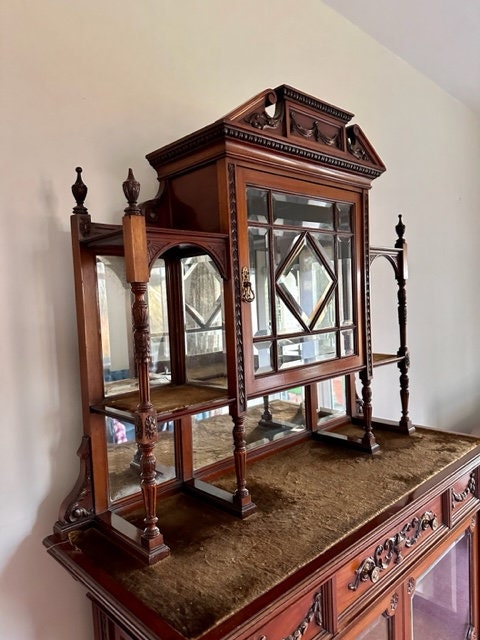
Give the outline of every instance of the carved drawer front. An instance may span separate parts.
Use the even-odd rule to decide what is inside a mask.
[[[337,575],[337,585],[336,589],[338,610],[339,614],[366,592],[374,585],[399,568],[407,557],[419,553],[418,548],[441,527],[442,521],[442,504],[441,495],[408,516],[385,534],[380,534],[378,539],[341,568]]]
[[[444,495],[445,502],[444,507],[448,525],[453,526],[462,516],[465,510],[471,506],[473,501],[478,501],[478,474],[479,468],[467,473],[451,486]]]
[[[319,586],[299,597],[293,596],[287,600],[295,604],[283,607],[280,603],[277,609],[270,614],[267,620],[263,619],[257,630],[248,632],[245,636],[235,636],[245,640],[310,640],[322,635],[326,624],[325,620],[326,612],[324,587]]]

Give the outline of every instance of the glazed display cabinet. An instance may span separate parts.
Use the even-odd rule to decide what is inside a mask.
[[[140,187],[131,169],[122,187],[128,205],[119,224],[98,223],[86,207],[87,189],[80,166],[72,189],[76,203],[71,220],[81,377],[84,435],[79,451],[80,472],[77,484],[64,501],[48,547],[92,588],[97,638],[188,638],[172,625],[155,635],[150,621],[140,634],[128,612],[128,624],[115,614],[114,595],[98,597],[97,578],[58,553],[79,536],[92,532],[139,567],[172,563],[185,542],[176,525],[211,513],[221,532],[229,527],[250,527],[261,518],[265,487],[251,471],[310,447],[331,461],[338,455],[362,461],[382,459],[385,446],[415,447],[420,439],[409,418],[409,353],[407,343],[407,248],[403,218],[391,222],[396,236],[392,247],[370,247],[368,194],[373,180],[382,174],[385,167],[360,127],[350,124],[352,114],[285,85],[264,91],[213,124],[146,156],[159,181],[158,195],[140,203]],[[438,536],[423,559],[411,563],[411,575],[399,575],[375,601],[358,596],[396,561],[390,557],[372,567],[365,559],[342,595],[335,595],[343,574],[322,573],[321,548],[316,559],[296,561],[323,575],[318,593],[311,594],[306,569],[287,588],[294,610],[311,602],[301,626],[280,632],[275,624],[252,636],[225,626],[225,637],[263,640],[284,637],[407,638],[420,636],[433,607],[459,611],[458,628],[476,628],[476,530],[470,518],[450,535],[443,495],[448,474],[423,493],[438,501],[410,522],[415,539]],[[391,354],[372,352],[371,264],[385,259],[392,268],[392,288],[396,291],[398,328]],[[377,367],[389,365],[398,368],[398,421],[375,420],[371,383]],[[294,471],[267,489],[281,508],[288,506],[288,492],[301,482]],[[257,597],[264,620],[283,601],[275,583]],[[437,576],[447,574],[453,566],[461,567],[452,579],[458,586],[458,603],[450,593],[436,593]],[[473,474],[472,458],[461,458],[475,444],[470,440],[456,467]],[[362,526],[381,536],[386,534],[367,512]],[[408,516],[401,492],[392,496],[400,519]],[[341,544],[336,551],[358,557],[362,549]],[[362,636],[349,613],[362,609]],[[469,506],[476,500],[476,486],[468,485]],[[328,479],[318,486],[318,494],[328,494]],[[223,638],[223,631],[212,632],[204,637]],[[343,532],[350,543],[355,530]],[[186,502],[193,507],[177,511]]]

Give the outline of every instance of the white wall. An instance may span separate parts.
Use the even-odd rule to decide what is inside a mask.
[[[2,311],[0,315],[3,455],[1,464],[0,637],[19,640],[84,640],[91,637],[88,603],[81,588],[47,554],[40,542],[51,530],[61,501],[76,480],[78,463],[75,453],[81,437],[79,382],[69,231],[75,165],[82,165],[89,192],[87,204],[96,221],[118,220],[125,205],[121,184],[131,166],[142,183],[145,199],[156,192],[155,177],[143,155],[214,120],[263,89],[286,83],[353,112],[389,169],[374,185],[371,201],[372,241],[381,244],[392,243],[397,211],[404,212],[410,245],[409,340],[412,353],[412,417],[418,422],[451,429],[476,430],[480,400],[478,272],[480,125],[472,113],[318,0],[231,3],[223,0],[138,0],[85,0],[81,2],[4,0],[0,10],[2,61],[0,122],[2,130],[0,269]],[[396,415],[396,390],[378,405],[385,414]]]

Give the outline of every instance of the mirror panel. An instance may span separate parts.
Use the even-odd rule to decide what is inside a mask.
[[[253,449],[277,440],[306,430],[306,423],[304,405],[304,387],[298,387],[254,399],[248,400],[247,416],[245,422],[247,449]]]
[[[140,480],[139,456],[135,436],[135,428],[133,422],[105,416],[105,430],[106,434],[110,500],[114,502],[141,491]],[[156,460],[156,483],[160,484],[175,478],[174,423],[171,421],[158,424],[157,442],[154,448],[154,453]]]
[[[187,382],[193,382],[225,387],[226,383],[226,369],[225,330],[223,300],[223,281],[213,260],[208,255],[200,255],[181,259],[183,290],[185,337],[186,371]]]

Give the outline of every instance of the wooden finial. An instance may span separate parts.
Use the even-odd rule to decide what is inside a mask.
[[[141,215],[141,210],[137,203],[138,198],[140,191],[140,184],[135,178],[131,167],[128,172],[127,180],[123,182],[123,190],[126,198],[128,202],[129,206],[124,210],[127,215]]]
[[[73,213],[78,214],[88,214],[88,211],[84,204],[85,199],[87,195],[88,189],[86,185],[83,182],[81,175],[82,171],[82,167],[76,167],[77,177],[76,182],[71,186],[72,192],[77,205],[73,209]]]
[[[406,227],[402,220],[402,214],[398,214],[399,221],[395,228],[398,238],[395,244],[396,247],[402,247],[405,243],[405,241],[404,236]]]

